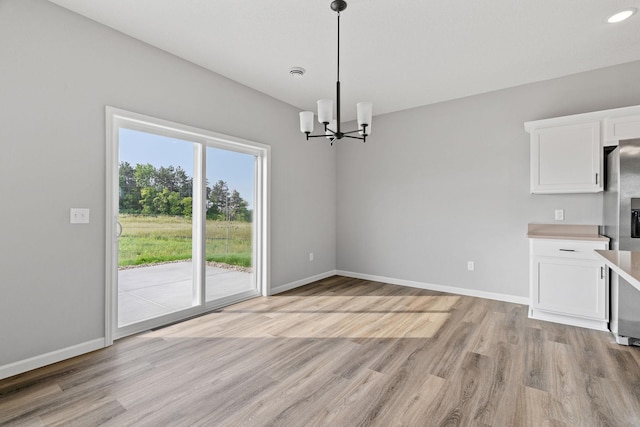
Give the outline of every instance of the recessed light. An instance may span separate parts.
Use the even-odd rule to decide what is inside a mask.
[[[290,76],[294,78],[302,78],[305,73],[306,72],[304,68],[300,67],[292,67],[289,71]]]
[[[609,17],[607,20],[608,23],[617,23],[625,20],[635,14],[636,10],[635,8],[630,8],[625,10],[624,10],[617,13]]]

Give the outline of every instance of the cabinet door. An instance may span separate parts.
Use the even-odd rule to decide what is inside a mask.
[[[615,142],[615,146],[619,140],[640,138],[640,115],[636,115],[634,116],[628,116],[610,119],[606,119],[604,122],[604,134],[606,142],[611,143]]]
[[[531,193],[574,193],[602,191],[602,153],[599,122],[592,122],[583,124],[563,126],[534,130],[531,135]]]
[[[606,315],[606,291],[604,273],[604,266],[591,260],[579,259],[572,259],[536,256],[533,261],[533,275],[532,304],[534,308],[557,313],[597,319],[604,319]]]

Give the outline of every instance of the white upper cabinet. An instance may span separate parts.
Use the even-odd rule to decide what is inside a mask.
[[[536,194],[565,193],[591,193],[603,191],[603,146],[616,146],[621,139],[640,138],[640,106],[621,108],[527,122],[524,125],[526,131],[530,133],[531,155],[530,162],[530,192]]]
[[[590,122],[581,124],[560,126],[535,130],[531,134],[531,193],[581,193],[602,191],[602,149],[599,122]]]
[[[605,135],[605,140],[613,141],[613,140],[617,141],[627,139],[634,139],[640,137],[640,115],[635,115],[631,116],[627,116],[615,118],[605,119],[604,123]]]

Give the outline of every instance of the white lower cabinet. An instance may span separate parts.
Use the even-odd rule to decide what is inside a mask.
[[[608,249],[608,241],[598,241],[538,239],[530,239],[530,304],[529,317],[542,320],[601,330],[608,330],[608,284],[606,267],[595,255],[593,251],[597,249]]]

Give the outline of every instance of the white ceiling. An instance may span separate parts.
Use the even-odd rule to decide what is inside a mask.
[[[341,15],[341,76],[343,120],[354,119],[356,101],[368,100],[374,103],[374,115],[391,112],[623,63],[640,59],[640,13],[620,24],[606,24],[605,19],[615,12],[631,6],[640,9],[640,0],[348,0],[348,7]],[[315,100],[322,98],[335,98],[336,63],[336,14],[330,8],[329,0],[49,0],[54,3],[304,110],[315,110]],[[308,71],[302,79],[292,79],[287,72],[293,66],[303,67]]]

